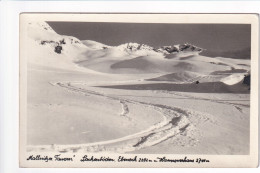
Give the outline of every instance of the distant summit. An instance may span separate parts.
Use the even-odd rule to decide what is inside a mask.
[[[61,35],[57,33],[45,22],[32,22],[27,24],[28,36],[27,43],[30,47],[31,51],[38,56],[33,56],[27,61],[34,64],[63,69],[87,71],[115,74],[145,74],[152,73],[161,75],[150,77],[147,81],[189,82],[195,84],[195,88],[205,82],[221,82],[229,86],[242,83],[242,79],[246,85],[249,85],[250,76],[248,77],[247,73],[250,69],[250,60],[235,60],[230,58],[222,57],[211,58],[203,55],[205,49],[201,48],[189,43],[164,46],[157,48],[144,44],[130,42],[114,46],[110,46],[96,41],[88,40],[81,40],[72,36]]]
[[[148,45],[144,44],[135,43],[129,42],[131,43],[126,43],[118,46],[116,47],[123,51],[131,52],[143,50],[148,51],[160,53],[167,54],[172,54],[184,52],[186,53],[189,52],[199,53],[203,51],[204,49],[201,48],[191,44],[187,43],[177,45],[169,46],[163,46],[158,48],[154,48]]]
[[[128,43],[122,44],[116,47],[120,49],[120,50],[131,51],[145,50],[152,51],[154,50],[154,48],[145,44],[133,43],[132,42]]]
[[[177,53],[182,52],[197,52],[199,53],[203,51],[204,49],[201,48],[191,44],[188,43],[182,44],[170,46],[163,46],[155,50],[158,52],[161,52],[165,54]]]
[[[50,45],[55,53],[61,54],[65,52],[69,53],[70,50],[76,51],[75,48],[78,47],[85,47],[89,49],[95,51],[107,49],[107,51],[113,50],[115,49],[129,55],[137,55],[141,56],[156,55],[164,56],[169,59],[169,55],[171,56],[180,55],[178,56],[183,57],[192,55],[196,55],[203,51],[204,49],[188,43],[181,44],[169,46],[164,46],[157,48],[155,48],[146,44],[135,43],[131,42],[122,44],[117,46],[111,46],[91,40],[80,40],[74,37],[70,36],[60,35],[55,32],[46,22],[37,22],[33,23],[29,23],[29,28],[30,37],[42,45]]]

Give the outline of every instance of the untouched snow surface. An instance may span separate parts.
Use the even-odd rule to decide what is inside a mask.
[[[231,74],[233,75],[229,75],[229,76],[222,79],[221,78],[221,82],[222,82],[229,85],[233,85],[238,83],[242,81],[244,77],[244,74]]]

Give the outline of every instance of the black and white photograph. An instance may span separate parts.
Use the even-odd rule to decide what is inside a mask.
[[[239,15],[211,14],[188,14],[184,15],[178,14],[47,14],[25,13],[20,15],[20,99],[20,159],[29,167],[34,165],[36,160],[44,160],[47,165],[46,157],[66,161],[72,161],[80,154],[78,161],[91,161],[79,167],[95,167],[89,164],[100,164],[111,159],[115,162],[113,167],[123,162],[123,167],[133,167],[134,162],[139,162],[168,165],[173,162],[198,162],[196,155],[200,155],[199,162],[222,163],[211,161],[207,157],[226,158],[236,156],[255,158],[258,152],[256,147],[258,133],[253,133],[252,129],[257,128],[257,114],[253,114],[252,100],[258,89],[254,79],[258,78],[258,74],[253,71],[253,62],[257,62],[257,48],[253,31],[256,26],[252,21],[258,21],[257,17],[252,14]],[[101,162],[92,163],[95,159]],[[58,166],[52,163],[51,167]],[[61,157],[66,154],[66,158]]]

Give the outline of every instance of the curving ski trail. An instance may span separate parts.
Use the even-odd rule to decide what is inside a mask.
[[[123,137],[115,139],[104,141],[85,144],[73,145],[55,145],[33,146],[29,146],[28,151],[42,150],[47,151],[72,152],[76,152],[80,151],[87,152],[117,152],[122,153],[129,152],[156,145],[167,140],[190,130],[196,130],[195,125],[190,122],[189,117],[190,115],[188,111],[181,108],[155,104],[148,103],[127,99],[117,98],[116,96],[112,96],[106,95],[102,93],[83,88],[76,87],[69,83],[56,82],[51,85],[57,86],[76,92],[86,95],[92,95],[109,99],[119,101],[122,107],[122,112],[120,115],[128,118],[129,109],[127,103],[135,104],[139,106],[152,108],[153,109],[161,114],[163,118],[161,122],[153,125],[147,129],[140,132]]]

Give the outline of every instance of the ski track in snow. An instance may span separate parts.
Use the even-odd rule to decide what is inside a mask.
[[[165,141],[175,136],[180,135],[189,131],[196,131],[196,124],[192,123],[188,120],[190,115],[195,114],[181,108],[176,107],[172,107],[158,104],[154,104],[137,101],[128,99],[117,98],[116,96],[111,96],[98,92],[73,86],[70,82],[55,82],[57,83],[51,82],[50,84],[54,86],[58,86],[74,92],[80,93],[86,95],[84,96],[92,95],[109,99],[117,101],[122,105],[122,113],[119,115],[126,117],[130,120],[132,119],[128,115],[130,111],[126,103],[130,103],[143,107],[148,107],[153,109],[163,115],[163,120],[158,123],[153,125],[149,128],[140,132],[116,139],[105,141],[84,144],[66,145],[54,145],[28,146],[28,151],[35,151],[39,150],[44,151],[75,152],[81,151],[90,152],[113,152],[122,153],[134,151],[143,148],[155,145]],[[195,116],[202,121],[207,121],[210,119],[202,114],[197,113]],[[191,138],[194,140],[195,136]]]
[[[125,101],[121,100],[120,99],[120,103],[122,106],[122,114],[121,112],[120,116],[126,117],[130,119],[130,117],[128,117],[129,109]]]

